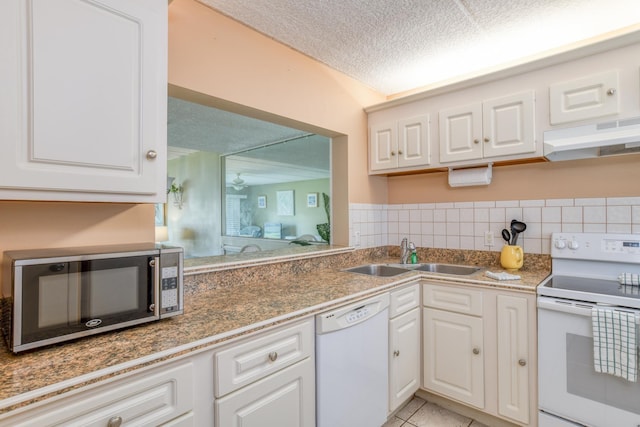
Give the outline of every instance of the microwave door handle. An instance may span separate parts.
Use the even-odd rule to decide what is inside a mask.
[[[154,316],[159,318],[160,308],[160,295],[161,291],[160,272],[160,257],[158,256],[152,259],[149,264],[153,272],[153,281],[152,285],[153,299],[153,304],[152,302]]]

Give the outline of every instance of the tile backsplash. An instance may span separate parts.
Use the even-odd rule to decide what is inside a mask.
[[[615,197],[610,198],[583,198],[463,202],[415,204],[350,204],[349,213],[350,245],[363,248],[391,245],[398,245],[404,236],[419,247],[499,251],[505,243],[501,236],[502,229],[508,228],[512,219],[524,221],[528,228],[519,237],[518,244],[522,245],[526,253],[550,254],[551,232],[579,232],[640,233],[640,197]],[[487,246],[485,235],[487,231],[493,234],[493,246]]]

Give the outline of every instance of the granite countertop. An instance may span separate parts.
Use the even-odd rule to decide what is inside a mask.
[[[483,276],[486,268],[464,278],[412,271],[392,277],[375,277],[342,271],[347,267],[373,262],[380,263],[395,263],[398,258],[376,253],[355,251],[321,258],[278,263],[265,266],[185,276],[185,314],[151,323],[14,355],[4,345],[0,349],[0,415],[30,403],[132,370],[225,342],[230,339],[286,321],[318,313],[335,306],[369,296],[416,280],[421,277],[444,283],[462,283],[531,292],[550,274],[550,264],[546,258],[519,271],[521,280],[502,282]],[[485,263],[491,271],[500,272],[494,257]],[[436,255],[432,252],[433,262],[439,262]],[[452,263],[450,252],[446,258]],[[471,261],[466,264],[482,265]]]

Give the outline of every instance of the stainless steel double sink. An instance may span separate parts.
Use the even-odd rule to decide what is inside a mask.
[[[480,267],[461,265],[438,263],[423,263],[419,264],[368,264],[343,270],[349,272],[381,277],[390,277],[406,273],[410,271],[420,271],[454,275],[470,275],[480,270]]]

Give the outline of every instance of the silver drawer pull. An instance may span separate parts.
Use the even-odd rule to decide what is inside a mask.
[[[107,427],[120,427],[122,424],[122,418],[118,416],[117,416],[110,418],[107,424]]]
[[[399,357],[400,353],[400,351],[399,350],[395,350],[393,354],[395,357]]]
[[[473,354],[478,355],[480,353],[480,349],[476,347],[477,348],[473,348]]]
[[[276,352],[270,352],[268,356],[270,361],[275,362],[278,357],[278,353]]]
[[[149,150],[146,154],[146,158],[149,160],[152,160],[157,158],[157,152],[153,150]]]
[[[518,363],[519,363],[520,366],[526,366],[526,360],[524,359],[520,359]]]
[[[610,96],[614,95],[616,91],[614,88],[611,88],[607,90],[606,94]]]

